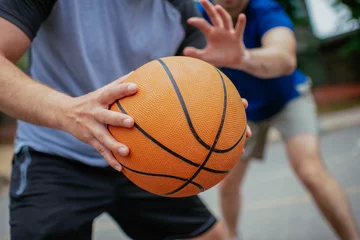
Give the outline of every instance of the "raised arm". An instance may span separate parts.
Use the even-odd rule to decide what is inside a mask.
[[[239,62],[235,66],[235,68],[251,74],[261,78],[269,78],[278,77],[291,74],[295,69],[297,64],[296,55],[296,43],[294,35],[288,28],[280,27],[276,27],[266,33],[262,38],[262,47],[247,50],[245,48],[246,53],[243,60],[239,59]]]
[[[292,73],[296,67],[296,41],[293,32],[289,27],[280,25],[288,25],[288,20],[285,18],[274,25],[270,26],[266,20],[267,18],[263,16],[263,22],[259,22],[261,33],[261,46],[257,48],[247,49],[244,44],[243,37],[246,24],[246,18],[244,14],[239,15],[235,28],[230,15],[220,5],[214,6],[207,0],[200,0],[211,21],[212,25],[202,18],[194,17],[187,21],[201,30],[207,38],[207,44],[205,48],[201,49],[190,47],[184,48],[184,54],[204,60],[218,67],[226,67],[241,70],[257,77],[267,79],[287,75]],[[268,16],[269,20],[273,16]],[[274,15],[278,13],[270,13]]]

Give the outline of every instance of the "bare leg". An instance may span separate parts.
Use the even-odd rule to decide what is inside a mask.
[[[290,138],[286,143],[287,152],[291,164],[298,177],[311,194],[321,212],[331,225],[340,238],[344,240],[358,240],[360,239],[357,231],[355,222],[346,196],[342,188],[332,176],[326,171],[319,152],[319,146],[317,136],[313,134],[305,134]]]
[[[240,160],[239,161],[229,174],[220,184],[220,201],[222,213],[227,233],[230,239],[235,239],[237,235],[237,231],[238,219],[240,214],[241,208],[241,185],[248,165],[248,161]]]

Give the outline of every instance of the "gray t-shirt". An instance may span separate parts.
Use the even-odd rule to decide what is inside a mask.
[[[205,47],[205,37],[195,28],[187,24],[186,20],[190,17],[199,15],[192,0],[43,0],[0,0],[0,16],[16,25],[28,35],[32,42],[29,54],[29,65],[28,72],[31,77],[57,90],[72,96],[80,96],[95,90],[124,75],[150,61],[162,57],[181,54],[185,46]],[[19,120],[15,143],[15,151],[19,151],[24,146],[28,146],[42,152],[59,155],[80,161],[93,166],[107,166],[106,162],[102,157],[92,146],[82,142],[65,132],[35,125]]]

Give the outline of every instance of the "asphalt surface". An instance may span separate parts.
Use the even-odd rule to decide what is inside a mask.
[[[244,208],[239,227],[244,240],[281,240],[289,239],[296,240],[301,239],[330,240],[337,239],[319,213],[308,194],[298,181],[292,172],[286,160],[283,145],[279,141],[268,145],[265,163],[255,162],[250,166],[244,185]],[[322,148],[322,154],[329,172],[337,179],[344,188],[349,198],[358,227],[360,226],[360,126],[354,126],[344,129],[331,131],[321,135],[320,143]],[[101,215],[94,223],[94,240],[128,239],[107,215]],[[0,195],[0,240],[9,239],[8,216],[8,197],[5,189]],[[215,215],[219,216],[217,189],[215,187],[200,195]]]

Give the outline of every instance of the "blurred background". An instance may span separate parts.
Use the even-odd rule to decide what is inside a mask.
[[[298,67],[312,78],[314,95],[318,108],[322,153],[329,171],[335,176],[345,189],[351,203],[358,226],[360,225],[360,72],[360,0],[276,0],[282,4],[294,22],[298,44]],[[250,167],[244,187],[244,210],[239,228],[244,239],[336,239],[312,203],[310,198],[291,171],[287,163],[283,147],[279,139],[277,132],[273,130],[269,137],[271,141],[267,148],[265,163],[255,163]],[[9,239],[8,220],[8,192],[13,147],[12,143],[16,129],[16,121],[0,112],[0,240]],[[95,223],[94,239],[127,239],[106,215],[101,215]],[[219,215],[216,187],[200,195],[215,214]],[[18,67],[25,71],[27,66],[27,54],[17,63]]]

